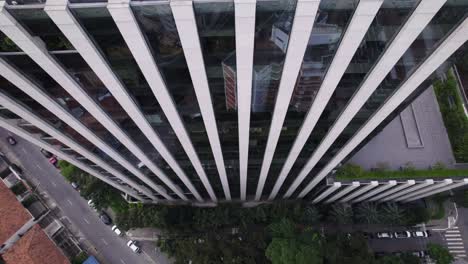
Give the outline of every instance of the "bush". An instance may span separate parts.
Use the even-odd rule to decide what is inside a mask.
[[[19,182],[16,184],[12,187],[11,186],[11,191],[16,195],[20,195],[24,193],[28,190],[25,185],[21,182]]]
[[[58,163],[59,168],[61,173],[68,182],[74,182],[78,181],[76,179],[78,175],[79,175],[81,170],[80,169],[64,160],[59,160]]]
[[[446,81],[437,81],[434,85],[434,89],[444,122],[454,154],[455,158],[458,162],[468,162],[468,119],[465,114],[463,106],[463,102],[459,94],[457,82],[453,74],[449,73]]]
[[[428,252],[428,254],[431,258],[433,260],[438,264],[448,264],[452,263],[454,259],[452,255],[449,253],[448,249],[440,245],[436,244],[429,243],[427,246]]]
[[[364,170],[359,165],[348,163],[339,168],[336,173],[338,177],[357,178],[364,174]]]
[[[83,252],[81,252],[71,260],[71,264],[82,264],[88,257],[88,255],[86,253],[82,251]]]

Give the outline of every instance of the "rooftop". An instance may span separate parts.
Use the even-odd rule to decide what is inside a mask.
[[[52,264],[71,264],[68,260],[53,242],[49,238],[37,223],[35,226],[28,231],[25,235],[3,254],[3,258],[6,264]]]
[[[18,200],[11,190],[7,188],[5,184],[0,179],[0,215],[1,219],[0,224],[0,244],[2,244],[14,234],[19,229],[28,221],[32,218],[32,217]]]

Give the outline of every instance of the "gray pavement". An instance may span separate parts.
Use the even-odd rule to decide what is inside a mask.
[[[377,167],[379,163],[385,163],[389,168],[396,170],[410,161],[417,168],[422,169],[426,169],[438,162],[442,162],[448,167],[453,167],[455,161],[448,137],[433,89],[430,87],[417,98],[412,104],[393,120],[377,135],[372,139],[359,151],[348,162],[357,164],[368,170]]]
[[[144,250],[148,251],[141,254],[134,254],[126,245],[126,240],[112,232],[111,228],[102,223],[95,212],[89,208],[86,201],[66,182],[57,169],[52,166],[48,161],[40,152],[39,148],[19,137],[14,136],[18,143],[14,146],[10,146],[6,141],[6,136],[10,133],[0,127],[0,149],[11,161],[19,164],[23,169],[23,176],[46,191],[63,213],[82,234],[84,238],[90,242],[95,249],[95,256],[104,264],[128,264],[151,263],[164,264],[167,259],[156,252],[154,246],[150,247],[148,243],[144,243]]]

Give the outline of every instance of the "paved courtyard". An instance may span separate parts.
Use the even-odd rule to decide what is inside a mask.
[[[366,169],[374,168],[380,163],[384,163],[391,169],[398,169],[410,161],[417,168],[423,169],[442,161],[448,167],[453,167],[455,161],[447,134],[432,86],[424,92],[409,106],[399,115],[393,120],[375,137],[370,141],[358,152],[351,158],[349,162],[357,164]]]

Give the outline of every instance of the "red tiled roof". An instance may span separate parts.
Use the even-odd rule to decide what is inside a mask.
[[[0,245],[4,243],[8,239],[30,219],[33,218],[26,210],[23,206],[16,198],[12,191],[6,187],[2,180],[0,180]]]
[[[55,244],[54,244],[40,227],[37,224],[32,228],[19,240],[2,256],[6,264],[70,264],[69,260],[65,257]]]

